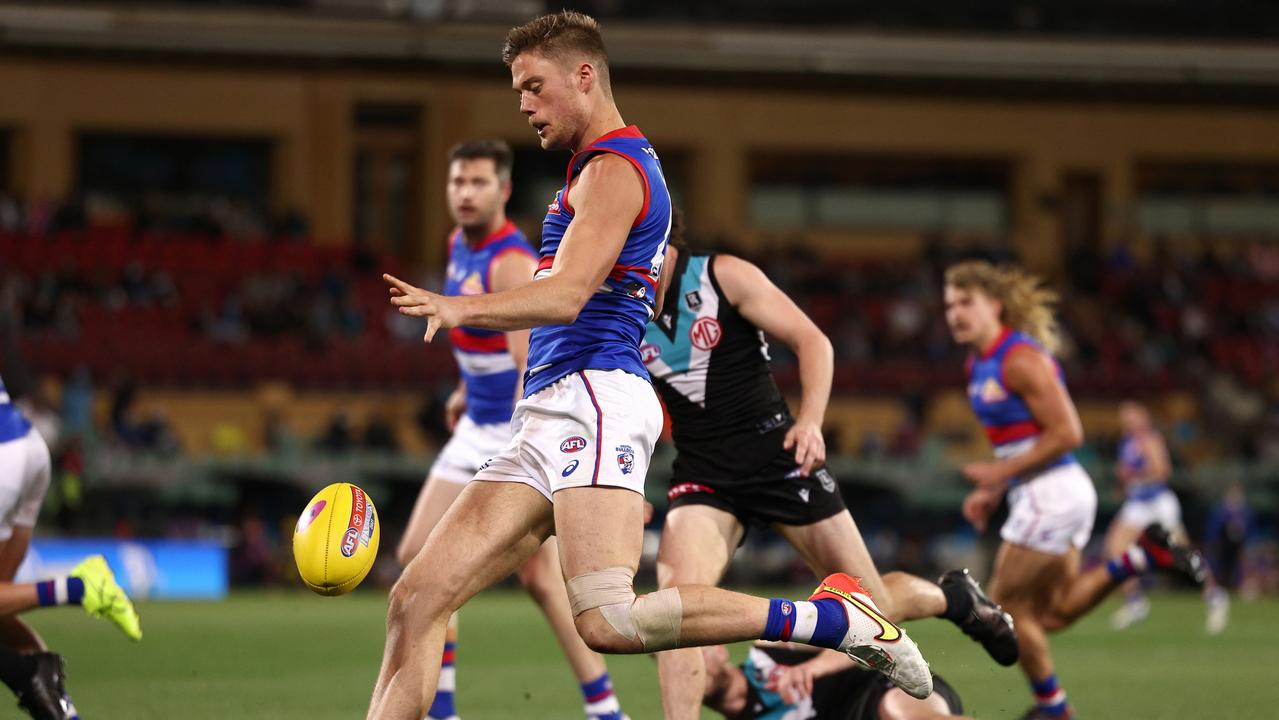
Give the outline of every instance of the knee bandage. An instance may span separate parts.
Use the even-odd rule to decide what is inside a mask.
[[[682,616],[682,603],[677,589],[669,588],[637,598],[633,589],[633,572],[627,568],[618,566],[583,574],[568,580],[567,589],[574,617],[590,609],[599,608],[606,621],[621,635],[629,640],[639,640],[644,649],[650,652],[670,649],[678,646]]]

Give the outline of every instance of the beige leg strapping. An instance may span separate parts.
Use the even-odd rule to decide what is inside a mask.
[[[599,608],[606,621],[621,635],[629,640],[639,640],[643,648],[650,652],[671,649],[678,646],[682,616],[682,603],[677,589],[669,588],[636,598],[633,588],[633,573],[629,568],[617,566],[576,576],[566,583],[574,617],[592,608]]]

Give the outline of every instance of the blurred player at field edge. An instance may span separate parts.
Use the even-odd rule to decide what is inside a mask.
[[[1083,443],[1082,426],[1054,355],[1060,343],[1051,307],[1057,295],[1040,287],[1039,280],[1012,266],[997,267],[982,261],[968,261],[946,269],[944,297],[946,320],[954,340],[970,350],[967,366],[969,400],[993,447],[997,461],[966,464],[962,472],[976,487],[963,503],[963,515],[982,530],[1006,492],[1010,513],[1000,532],[1002,541],[989,584],[991,597],[1013,615],[1017,628],[1021,666],[1031,685],[1034,703],[1023,719],[1071,717],[1072,711],[1056,676],[1046,634],[1067,628],[1125,580],[1155,568],[1169,569],[1203,583],[1203,561],[1197,551],[1171,542],[1167,531],[1155,524],[1145,529],[1137,540],[1103,565],[1081,573],[1080,552],[1090,538],[1098,498],[1091,479],[1071,453]]]
[[[0,377],[0,643],[19,655],[0,654],[0,679],[20,697],[20,705],[35,717],[50,717],[66,720],[77,718],[74,706],[62,690],[63,675],[61,658],[49,651],[40,635],[20,618],[18,614],[40,607],[79,605],[92,616],[108,619],[134,641],[142,637],[137,614],[101,554],[84,559],[67,574],[33,583],[12,582],[30,546],[33,530],[51,480],[51,463],[48,445],[10,395],[4,381]],[[6,292],[0,311],[0,332],[9,333],[10,303]],[[8,362],[15,363],[20,359],[9,352]]]
[[[1121,403],[1118,411],[1122,435],[1116,472],[1126,499],[1107,532],[1105,548],[1108,555],[1117,554],[1134,542],[1150,524],[1159,524],[1179,542],[1188,542],[1188,535],[1183,524],[1181,507],[1177,497],[1167,483],[1172,470],[1168,450],[1163,437],[1155,426],[1148,409],[1140,403],[1129,401]],[[1112,616],[1112,627],[1121,630],[1144,620],[1150,614],[1150,603],[1144,592],[1140,578],[1132,578],[1124,584],[1125,602]],[[1206,629],[1211,634],[1218,634],[1226,628],[1229,609],[1228,596],[1209,574],[1204,587],[1206,610]]]

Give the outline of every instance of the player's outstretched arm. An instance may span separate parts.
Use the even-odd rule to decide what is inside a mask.
[[[776,670],[769,676],[767,688],[780,694],[786,703],[796,703],[803,698],[811,696],[813,691],[813,683],[816,679],[858,667],[852,659],[844,653],[832,650],[822,650],[810,659],[794,665],[778,665]]]
[[[1079,447],[1083,440],[1082,425],[1075,407],[1063,384],[1058,379],[1056,369],[1050,357],[1041,352],[1026,349],[1014,348],[1006,359],[1003,372],[1008,389],[1022,397],[1042,431],[1031,448],[1023,454],[995,462],[970,463],[963,471],[968,479],[981,488],[1003,490],[1011,478],[1019,476]]]
[[[508,331],[542,326],[572,323],[588,300],[600,287],[614,266],[636,217],[643,207],[644,191],[641,178],[626,159],[612,154],[602,154],[588,162],[569,191],[574,217],[561,241],[549,277],[502,292],[481,295],[446,297],[417,288],[389,275],[383,277],[391,286],[391,301],[402,314],[426,318],[428,323],[425,339],[430,342],[436,331],[463,325],[480,328]]]
[[[1171,463],[1167,446],[1162,436],[1156,431],[1152,431],[1146,433],[1142,440],[1143,446],[1142,450],[1147,462],[1148,474],[1151,479],[1165,482],[1171,474]]]
[[[714,273],[727,298],[747,321],[789,347],[798,356],[802,396],[796,424],[787,435],[785,449],[793,449],[802,472],[806,474],[825,462],[825,447],[821,429],[830,394],[833,372],[833,349],[829,340],[810,318],[755,265],[731,255],[718,255],[714,261]]]

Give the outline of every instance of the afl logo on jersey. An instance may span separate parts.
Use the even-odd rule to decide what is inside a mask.
[[[689,336],[692,343],[696,348],[705,351],[713,349],[720,343],[722,336],[721,326],[715,318],[704,317],[697,320],[690,330]]]
[[[641,344],[640,350],[642,361],[646,364],[650,363],[661,357],[661,349],[656,345],[648,343]]]
[[[557,191],[555,198],[552,203],[548,207],[548,214],[561,214],[560,199],[562,191]]]
[[[560,447],[561,453],[576,453],[586,448],[587,444],[586,440],[580,436],[574,436],[566,439],[561,443]]]

